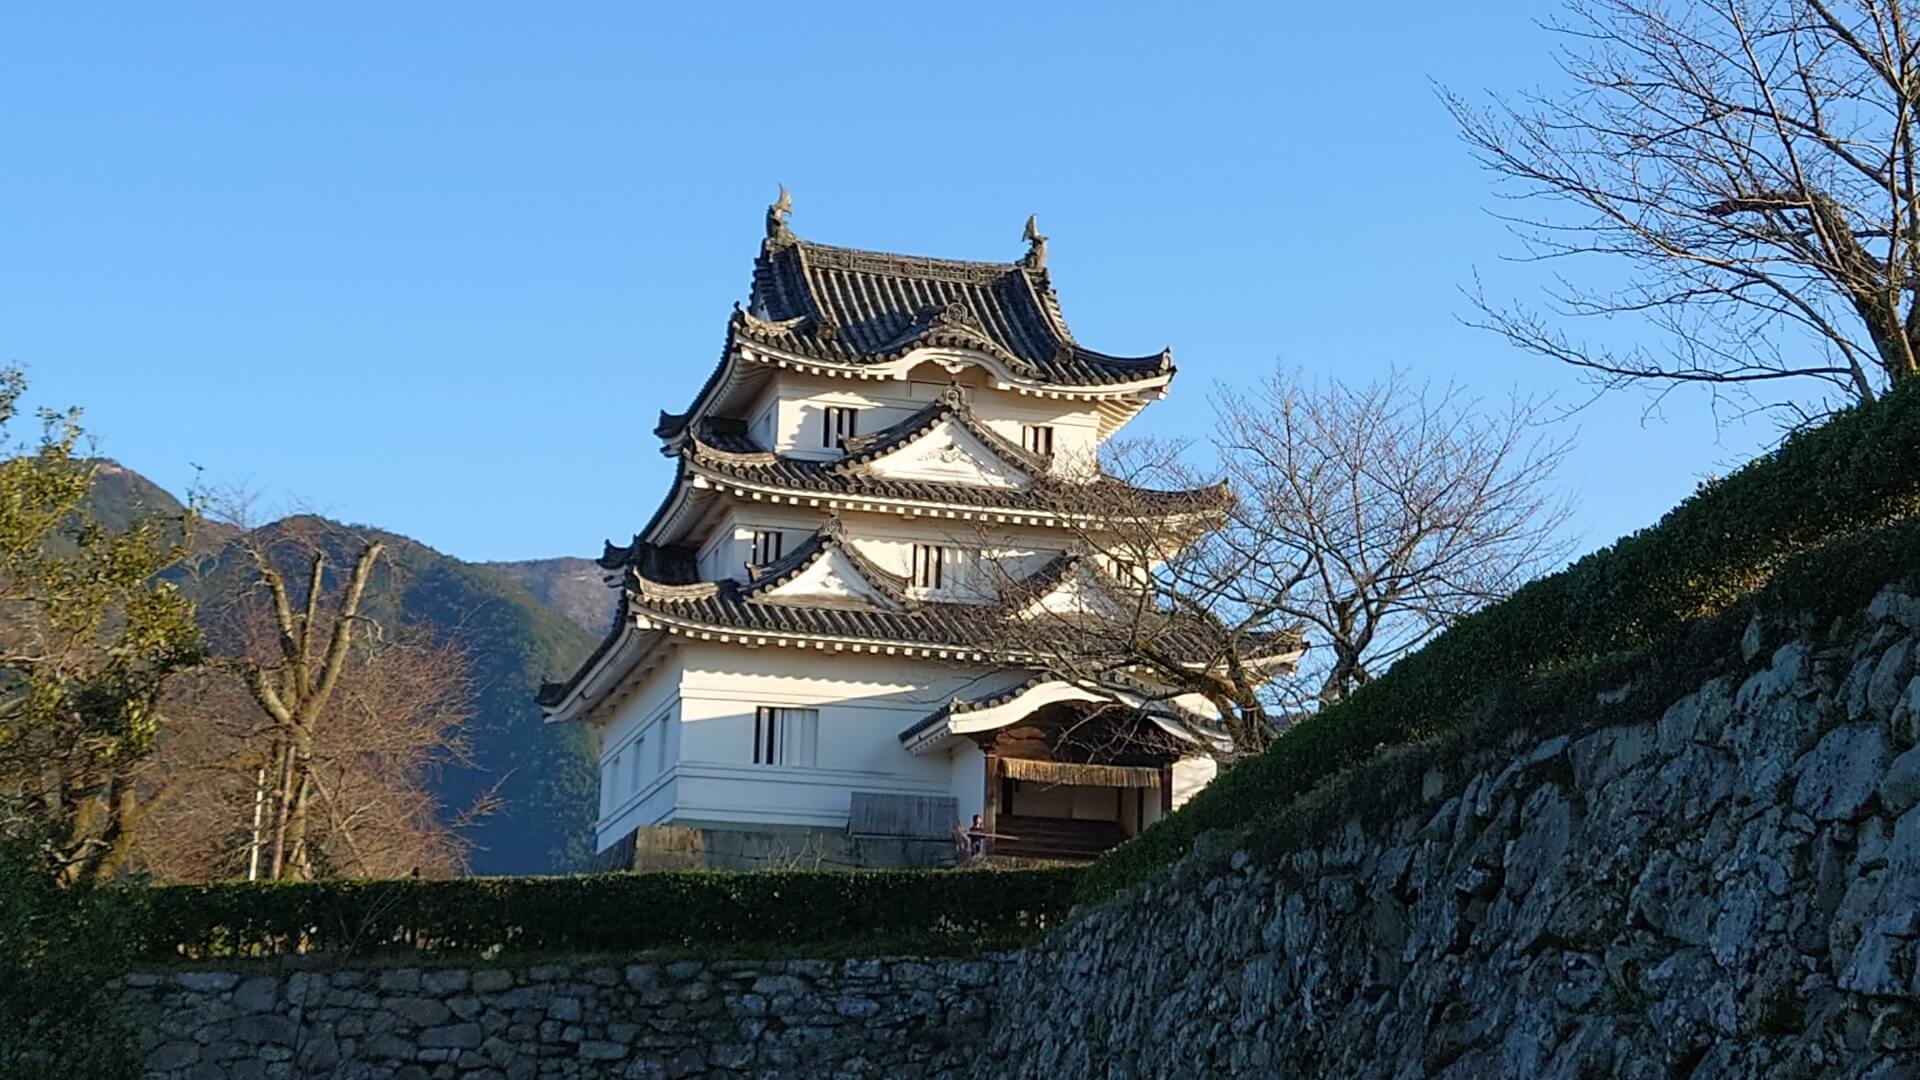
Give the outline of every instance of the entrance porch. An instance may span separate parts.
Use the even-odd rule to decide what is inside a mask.
[[[1172,766],[1183,748],[1132,708],[1112,704],[1056,703],[1042,707],[1015,725],[975,736],[986,759],[987,790],[983,802],[988,854],[1065,861],[1089,861],[1141,831],[1172,809]]]

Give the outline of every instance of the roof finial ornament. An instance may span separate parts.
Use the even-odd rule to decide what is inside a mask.
[[[1029,243],[1029,249],[1021,261],[1021,265],[1034,270],[1045,270],[1047,255],[1047,237],[1037,231],[1037,213],[1028,217],[1024,231],[1024,239]]]
[[[790,194],[787,188],[781,183],[777,200],[769,206],[766,218],[766,235],[768,240],[775,243],[787,243],[792,242],[796,239],[786,222],[792,212],[793,206]]]

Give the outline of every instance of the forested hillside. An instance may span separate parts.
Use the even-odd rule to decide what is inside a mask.
[[[366,539],[384,541],[386,552],[370,578],[362,613],[377,626],[425,625],[466,652],[473,682],[475,714],[465,729],[472,763],[441,768],[433,784],[446,814],[458,815],[492,789],[500,805],[469,827],[471,872],[484,874],[556,872],[579,867],[589,853],[596,788],[591,746],[585,731],[547,726],[532,699],[541,679],[563,676],[590,650],[598,635],[576,624],[497,568],[463,562],[403,536],[302,514],[245,531],[217,523],[204,524],[196,538],[196,558],[172,575],[200,606],[200,617],[216,652],[235,646],[224,615],[234,596],[250,587],[253,568],[244,543],[268,552],[283,572],[298,581],[311,549],[325,552],[330,576],[344,574]],[[141,512],[178,513],[180,500],[131,470],[105,462],[96,474],[92,511],[109,527],[121,526]]]

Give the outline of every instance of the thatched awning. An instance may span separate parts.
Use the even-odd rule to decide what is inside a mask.
[[[1090,764],[1063,763],[1015,758],[1001,758],[1000,772],[1012,779],[1081,786],[1136,788],[1159,788],[1161,772],[1156,768]]]

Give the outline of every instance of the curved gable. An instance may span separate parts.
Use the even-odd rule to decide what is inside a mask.
[[[1017,490],[1029,488],[1035,477],[1009,460],[985,439],[949,414],[940,418],[917,437],[858,466],[859,472],[878,479],[927,482]]]

